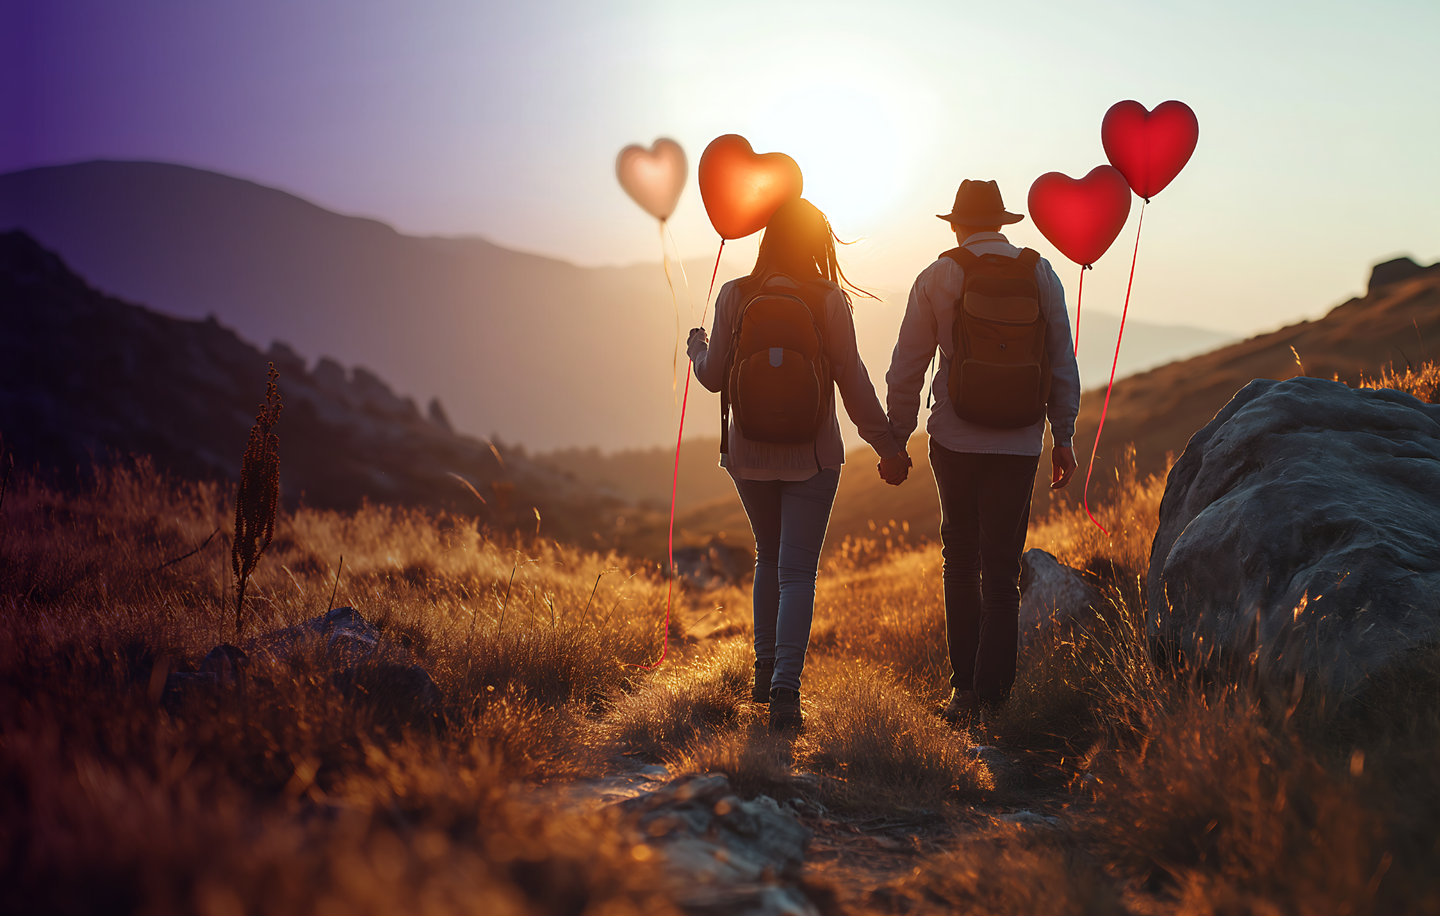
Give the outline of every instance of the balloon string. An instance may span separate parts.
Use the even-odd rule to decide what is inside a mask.
[[[682,275],[682,280],[687,292],[687,302],[693,319],[693,295],[688,283],[688,276],[685,269],[683,258],[679,252],[678,245],[674,239],[673,228],[672,229],[666,220],[663,225],[670,238],[671,243],[671,247],[677,251],[677,265]]]
[[[668,253],[665,243],[665,236],[666,220],[660,219],[659,224],[660,241],[662,248],[662,264],[669,289],[671,293],[675,317],[675,341],[672,353],[672,412],[671,417],[673,421],[678,391],[678,350],[681,332],[677,298],[668,263]]]
[[[1085,272],[1089,265],[1081,265],[1079,285],[1076,301],[1074,335],[1075,356],[1078,358],[1080,319],[1081,304],[1083,297],[1083,284]]]
[[[654,670],[663,663],[668,653],[668,639],[672,612],[675,571],[673,552],[673,540],[681,449],[688,396],[694,360],[688,360],[686,382],[681,402],[680,419],[672,478],[672,494],[669,512],[667,540],[667,555],[669,563],[669,574],[667,578],[667,596],[661,657],[652,665],[633,664],[632,666],[646,670]],[[706,306],[701,321],[702,326],[708,310],[710,296],[713,292],[715,280],[724,243],[722,239],[706,300]]]
[[[1088,501],[1088,493],[1093,467],[1111,396],[1124,328],[1132,287],[1141,229],[1143,228],[1143,216],[1148,200],[1142,206],[1139,219],[1127,289],[1114,356],[1105,398],[1087,471],[1083,498],[1085,510],[1091,521],[1109,537],[1110,532],[1097,520],[1091,511]]]

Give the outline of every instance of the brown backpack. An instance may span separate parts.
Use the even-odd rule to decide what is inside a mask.
[[[980,426],[1007,429],[1030,427],[1044,418],[1051,382],[1051,370],[1046,348],[1047,325],[1034,275],[1040,254],[1026,247],[1017,257],[977,255],[960,246],[941,255],[953,259],[964,271],[962,291],[954,306],[953,346],[948,383],[950,403],[959,418]]]
[[[751,441],[780,444],[814,443],[828,414],[833,382],[826,351],[824,289],[808,285],[794,292],[764,288],[764,281],[749,288],[735,316],[721,396],[722,452],[728,453],[728,419],[733,406],[739,432]]]

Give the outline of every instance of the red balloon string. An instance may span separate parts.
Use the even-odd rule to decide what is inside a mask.
[[[669,565],[665,621],[663,631],[662,655],[653,665],[634,664],[630,666],[652,671],[662,665],[668,654],[668,636],[673,607],[673,596],[675,576],[673,553],[673,533],[677,496],[681,446],[691,377],[693,373],[693,360],[688,360],[686,382],[681,402],[680,418],[672,479],[672,496],[670,505],[667,540],[667,553]],[[724,243],[722,239],[701,319],[701,327],[708,312],[709,301],[712,294]]]
[[[721,243],[717,252],[717,256],[714,267],[712,271],[712,277],[706,299],[700,323],[702,327],[708,312],[710,297],[713,293],[715,281],[718,274],[718,267],[723,249],[725,239],[722,238]]]
[[[1093,467],[1111,396],[1118,359],[1128,308],[1138,252],[1138,246],[1146,202],[1142,206],[1139,219],[1129,278],[1119,331],[1117,338],[1115,353],[1101,415],[1087,471],[1083,498],[1085,510],[1091,521],[1109,537],[1110,532],[1097,520],[1091,511],[1088,502],[1088,493]]]
[[[1075,314],[1074,337],[1075,355],[1078,359],[1080,316],[1081,303],[1083,296],[1083,284],[1085,272],[1089,267],[1089,265],[1081,265],[1079,285],[1077,292]]]

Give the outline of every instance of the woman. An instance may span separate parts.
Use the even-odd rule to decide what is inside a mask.
[[[753,700],[769,704],[771,729],[799,728],[803,723],[799,691],[813,613],[818,562],[845,455],[834,404],[834,387],[838,386],[847,411],[862,436],[881,456],[880,475],[898,484],[909,468],[909,459],[890,433],[888,422],[857,349],[849,296],[840,284],[868,296],[848,283],[835,260],[835,237],[826,217],[805,199],[796,199],[780,207],[767,225],[752,273],[724,284],[717,299],[711,336],[701,328],[691,329],[687,348],[698,381],[714,393],[726,388],[740,312],[765,293],[794,296],[805,302],[819,330],[830,383],[821,394],[818,431],[812,441],[784,443],[746,439],[736,418],[730,417],[721,462],[731,474],[752,526],[757,551],[753,593],[756,662]],[[777,346],[771,350],[771,366],[779,359]]]

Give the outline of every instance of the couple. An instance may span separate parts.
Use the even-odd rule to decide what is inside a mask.
[[[848,290],[870,296],[847,282],[835,259],[835,236],[824,214],[803,198],[784,204],[768,222],[752,274],[728,282],[719,293],[711,335],[696,327],[689,334],[688,350],[698,382],[722,395],[722,463],[732,476],[754,532],[756,560],[753,594],[756,660],[753,699],[769,705],[771,729],[799,728],[803,723],[799,690],[813,612],[817,568],[844,456],[832,390],[837,385],[848,415],[879,456],[878,474],[892,486],[905,482],[912,463],[904,448],[916,425],[925,374],[937,347],[941,350],[929,419],[930,459],[940,497],[946,631],[954,690],[940,715],[961,724],[981,708],[1003,703],[1015,679],[1020,566],[1045,421],[1051,424],[1054,490],[1066,485],[1076,467],[1071,441],[1079,403],[1079,382],[1062,286],[1048,262],[1009,244],[999,229],[1024,217],[1006,211],[996,182],[965,180],[947,216],[959,245],[922,271],[913,286],[888,372],[888,418],[858,353]],[[1036,329],[1029,373],[1003,365],[1017,349],[1028,346],[1027,329]],[[1019,390],[1029,390],[1030,413],[1012,411]]]

